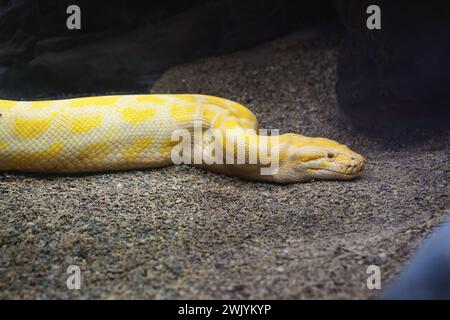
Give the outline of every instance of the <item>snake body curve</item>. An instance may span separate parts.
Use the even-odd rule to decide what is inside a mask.
[[[168,94],[152,95],[119,95],[43,101],[22,101],[0,100],[0,171],[38,172],[45,173],[69,173],[92,172],[167,166],[172,164],[171,151],[177,143],[171,138],[173,131],[181,128],[191,130],[194,122],[200,123],[203,128],[214,128],[218,130],[235,130],[258,129],[257,119],[253,113],[241,104],[225,99],[211,96],[190,94]],[[278,136],[277,143],[280,149],[280,167],[277,173],[263,176],[259,173],[260,163],[252,164],[246,163],[238,165],[199,165],[209,169],[232,175],[251,179],[278,182],[294,182],[315,179],[349,179],[359,174],[364,162],[364,158],[343,145],[325,138],[311,138],[294,134],[286,134]],[[224,144],[224,152],[228,153]]]

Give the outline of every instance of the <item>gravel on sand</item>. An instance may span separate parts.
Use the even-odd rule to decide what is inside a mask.
[[[282,133],[294,132],[312,136],[324,136],[346,144],[366,157],[368,162],[363,175],[352,181],[320,181],[303,184],[279,185],[250,182],[185,166],[81,176],[42,176],[6,173],[0,174],[0,298],[144,298],[148,299],[247,298],[255,299],[340,298],[374,298],[380,292],[366,288],[367,266],[374,264],[381,267],[383,288],[402,267],[423,238],[450,213],[448,196],[450,134],[434,135],[417,130],[396,138],[369,137],[349,130],[340,124],[333,114],[336,60],[340,38],[334,35],[319,39],[294,34],[247,50],[223,56],[203,59],[177,66],[167,71],[151,90],[155,93],[200,93],[220,96],[241,102],[255,112],[262,128],[279,128]],[[67,290],[67,267],[76,264],[81,268],[81,290]]]

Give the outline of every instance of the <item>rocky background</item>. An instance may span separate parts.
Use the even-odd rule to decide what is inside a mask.
[[[301,1],[281,0],[200,0],[180,1],[174,0],[141,2],[131,5],[125,0],[104,1],[96,0],[71,1],[67,0],[9,0],[0,2],[0,97],[14,99],[37,99],[97,94],[146,92],[168,67],[200,57],[227,53],[246,48],[289,32],[311,28],[331,32],[342,31],[343,39],[340,45],[336,87],[337,97],[336,114],[347,126],[373,133],[394,132],[417,126],[448,130],[450,120],[450,89],[450,61],[450,4],[444,0],[420,1],[376,1],[382,13],[380,30],[369,30],[366,26],[368,15],[365,11],[372,1],[338,0]],[[66,7],[76,3],[82,10],[82,30],[67,30],[66,25]]]
[[[303,26],[319,24],[337,17],[332,4],[323,0],[306,3],[286,0],[276,1],[231,0],[159,1],[143,1],[130,5],[129,1],[119,0],[110,1],[88,0],[77,1],[61,0],[41,1],[11,0],[0,4],[0,96],[4,98],[25,99],[40,99],[61,96],[71,96],[125,92],[146,92],[165,69],[175,64],[201,56],[221,54],[248,47]],[[81,9],[81,30],[68,30],[66,26],[66,7],[76,3]]]

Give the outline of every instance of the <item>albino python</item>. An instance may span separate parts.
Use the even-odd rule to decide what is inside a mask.
[[[70,173],[93,172],[140,168],[159,167],[173,164],[170,151],[178,142],[171,139],[172,131],[181,128],[191,130],[195,121],[200,122],[203,129],[212,128],[226,130],[258,129],[257,120],[253,113],[243,106],[233,101],[212,96],[188,94],[176,95],[123,95],[40,101],[20,101],[0,100],[0,171],[47,173]],[[259,169],[264,165],[260,163],[226,164],[199,164],[200,167],[234,176],[250,179],[282,183],[289,182],[301,182],[316,179],[351,179],[359,174],[364,164],[364,158],[343,145],[325,138],[311,138],[296,134],[283,134],[266,138],[272,145],[277,144],[279,151],[279,169],[270,174],[262,175]],[[262,150],[252,150],[248,142],[246,152]],[[223,142],[224,155],[229,151]],[[254,134],[253,138],[261,137]]]

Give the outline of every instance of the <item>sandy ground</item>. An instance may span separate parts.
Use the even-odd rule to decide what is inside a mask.
[[[335,36],[316,41],[293,35],[253,49],[225,56],[205,59],[173,68],[164,75],[151,91],[159,93],[192,92],[223,96],[246,104],[256,113],[263,128],[279,128],[283,132],[296,132],[312,136],[325,136],[347,144],[367,157],[368,164],[362,178],[349,182],[324,181],[304,184],[278,185],[248,182],[183,166],[152,170],[81,176],[57,177],[0,174],[0,298],[156,298],[160,299],[175,298],[374,298],[378,292],[366,289],[367,267],[374,263],[381,267],[383,287],[396,274],[424,236],[449,215],[448,191],[450,135],[433,136],[423,132],[415,132],[396,139],[369,138],[346,129],[333,117],[335,69],[339,39]],[[80,265],[82,273],[81,289],[72,291],[66,288],[66,268],[71,264]]]

